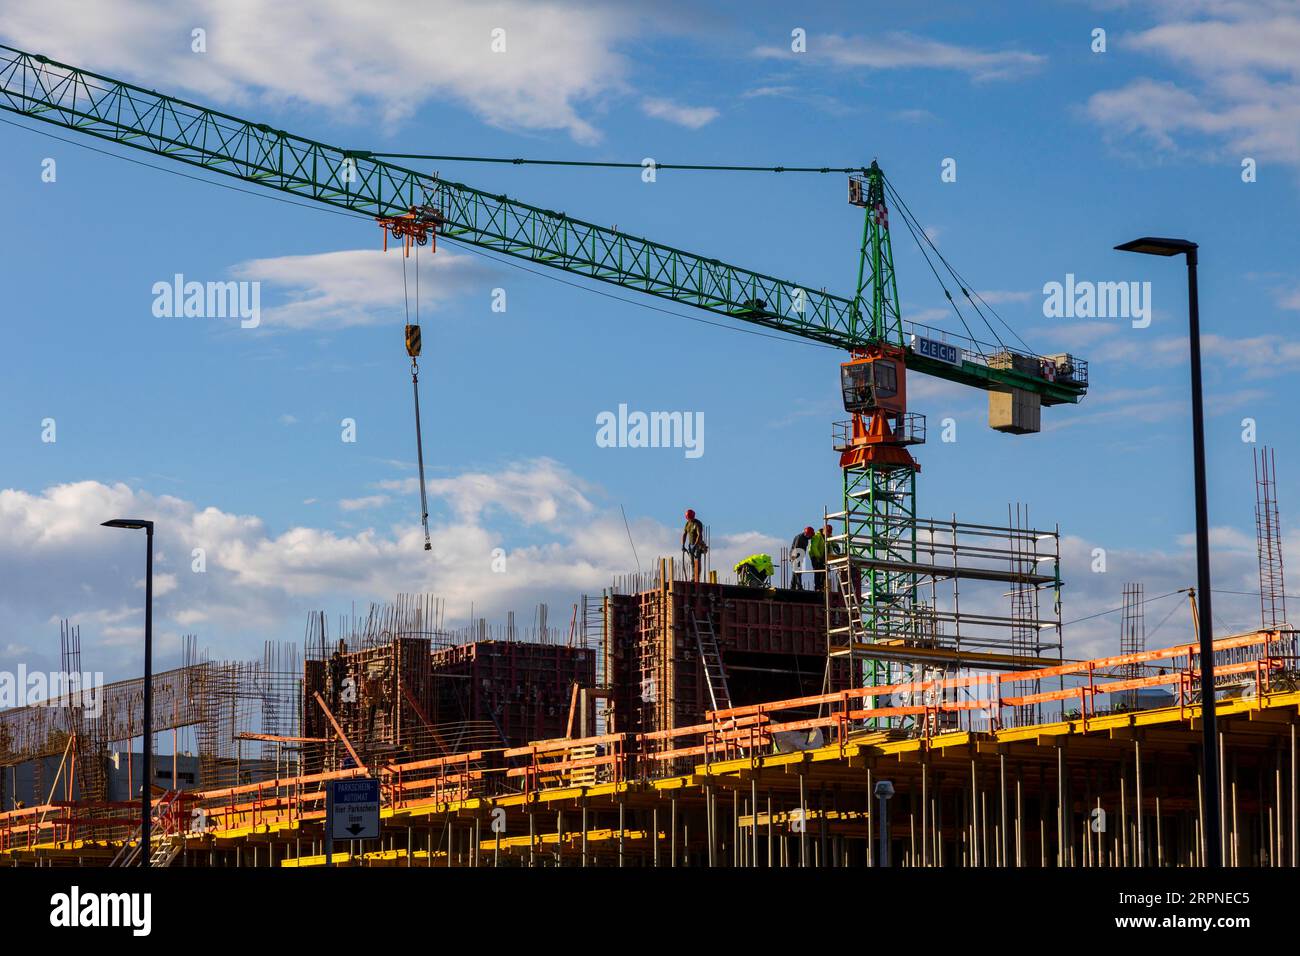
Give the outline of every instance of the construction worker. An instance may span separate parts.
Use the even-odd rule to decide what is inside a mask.
[[[388,710],[387,687],[391,679],[391,664],[372,661],[367,668],[364,684],[364,693],[368,703],[367,725],[369,734],[373,734],[377,712]]]
[[[811,526],[807,526],[796,535],[792,541],[789,558],[791,571],[791,589],[796,590],[802,590],[803,563],[814,535],[814,531]]]
[[[328,693],[331,709],[337,713],[339,708],[343,687],[347,674],[347,666],[344,656],[346,649],[345,642],[341,638],[329,661],[327,674],[328,684]]]
[[[681,546],[690,561],[692,569],[692,580],[695,584],[700,582],[703,555],[707,552],[708,547],[704,539],[704,527],[702,523],[697,517],[693,509],[687,509],[685,513],[685,523],[682,533]]]
[[[812,535],[807,551],[808,558],[811,565],[814,579],[814,589],[820,591],[826,586],[826,567],[827,539],[831,532],[830,525],[826,526]]]
[[[769,554],[759,553],[745,558],[734,566],[738,584],[747,587],[767,587],[774,570],[773,562]]]

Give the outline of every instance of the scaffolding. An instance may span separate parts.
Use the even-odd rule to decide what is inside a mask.
[[[853,686],[868,687],[910,682],[953,674],[961,670],[1014,670],[1048,666],[1061,660],[1060,531],[1029,527],[1027,509],[1016,505],[1006,527],[935,519],[875,513],[870,523],[845,512],[826,514],[827,523],[844,530],[829,539],[828,576],[831,582],[825,593],[829,656],[852,661]],[[1007,715],[1013,725],[1033,722],[1040,716],[1030,708]],[[1012,688],[1017,697],[1035,693],[1039,686],[1034,682]],[[892,729],[920,730],[914,721],[905,721]],[[1001,601],[1011,598],[1009,613]],[[891,729],[873,720],[876,729]]]
[[[1019,658],[1041,657],[1043,648],[1040,594],[1043,586],[1050,582],[1041,581],[1037,534],[1028,530],[1029,510],[1027,504],[1008,505],[1008,547],[1011,554],[1009,568],[1017,579],[1009,582],[1011,605],[1011,654]],[[1013,709],[1012,725],[1021,726],[1039,722],[1039,710],[1036,704]],[[1012,687],[1012,695],[1023,696],[1037,694],[1041,686],[1038,680],[1015,682]],[[1059,592],[1059,572],[1055,572],[1051,584]],[[1055,562],[1059,562],[1059,555],[1048,555]]]

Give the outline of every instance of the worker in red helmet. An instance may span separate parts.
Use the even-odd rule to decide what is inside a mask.
[[[708,548],[705,538],[704,526],[697,517],[693,509],[687,509],[685,513],[685,524],[682,532],[681,547],[691,565],[692,571],[692,580],[695,584],[700,582],[703,555],[707,552]]]
[[[794,537],[791,545],[789,558],[791,573],[791,589],[796,590],[803,590],[803,584],[804,562],[815,532],[811,526],[807,526]]]
[[[808,558],[811,565],[814,579],[814,589],[820,591],[826,586],[826,572],[827,540],[831,534],[831,527],[827,524],[823,529],[812,534],[807,551]],[[805,530],[811,531],[813,529],[809,528]]]

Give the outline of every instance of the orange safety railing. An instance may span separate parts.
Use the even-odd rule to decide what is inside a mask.
[[[1180,644],[1172,647],[1068,663],[1030,671],[976,674],[853,689],[710,711],[702,724],[638,734],[618,733],[535,742],[523,747],[487,749],[376,767],[384,806],[395,809],[445,805],[476,797],[536,793],[579,786],[644,782],[716,763],[758,757],[772,751],[781,733],[809,733],[808,746],[838,745],[845,752],[853,736],[872,729],[867,722],[912,719],[922,737],[945,732],[942,714],[967,715],[968,730],[1000,730],[1004,708],[1059,702],[1078,701],[1082,730],[1098,717],[1098,695],[1152,687],[1170,687],[1181,715],[1195,705],[1198,645]],[[368,774],[360,767],[295,777],[277,778],[220,789],[167,794],[156,802],[161,834],[197,833],[193,810],[202,809],[205,832],[323,820],[326,783]],[[71,840],[80,832],[129,839],[137,822],[138,803],[55,803],[0,813],[0,852]],[[1216,667],[1216,674],[1249,680],[1256,706],[1263,707],[1278,672],[1296,669],[1296,658],[1272,653],[1272,645],[1283,641],[1280,631],[1271,631],[1216,640],[1215,651],[1261,647],[1259,658]],[[1051,678],[1078,680],[1075,686],[1011,696],[1001,693],[1005,684]],[[1123,666],[1167,662],[1159,674],[1106,680],[1106,672]],[[906,694],[907,703],[891,703]]]

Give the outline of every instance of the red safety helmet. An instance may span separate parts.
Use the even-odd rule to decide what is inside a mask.
[[[814,529],[810,526],[806,526],[803,531],[804,535],[811,537],[814,533]]]
[[[687,520],[691,520],[695,518],[695,513],[693,509],[687,509],[685,513],[685,517]]]

